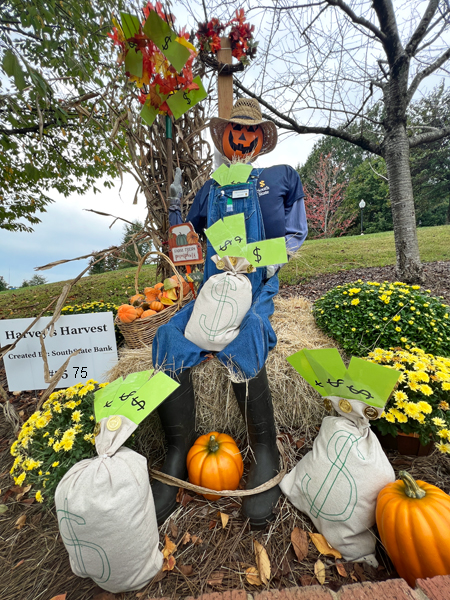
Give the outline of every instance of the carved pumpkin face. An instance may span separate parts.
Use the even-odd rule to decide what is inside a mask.
[[[242,157],[250,154],[254,157],[260,152],[263,144],[263,130],[259,125],[253,126],[242,125],[235,123],[229,123],[224,130],[223,139],[223,148],[224,154],[230,161],[234,156]]]

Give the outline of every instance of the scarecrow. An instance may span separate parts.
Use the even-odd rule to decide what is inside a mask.
[[[252,305],[241,323],[238,336],[215,355],[229,370],[235,395],[247,428],[252,458],[252,462],[247,480],[247,489],[253,489],[277,475],[279,462],[272,400],[265,365],[269,351],[275,347],[277,339],[269,320],[274,311],[273,299],[280,288],[277,273],[281,264],[257,269],[248,275],[252,286]],[[245,214],[247,238],[254,241],[285,237],[288,252],[292,254],[300,248],[307,235],[307,227],[303,188],[298,174],[291,166],[279,165],[263,169],[253,168],[246,184],[245,197],[234,199],[233,194],[212,180],[206,182],[196,196],[187,218],[199,234],[223,217],[238,213]],[[211,353],[185,338],[184,333],[195,303],[191,302],[174,316],[169,323],[160,327],[153,342],[153,364],[180,383],[180,387],[157,408],[168,445],[168,451],[161,471],[181,479],[187,478],[186,456],[195,439],[195,400],[190,369],[210,357]],[[243,98],[236,101],[229,119],[211,118],[210,131],[214,144],[223,157],[231,163],[238,162],[251,163],[257,156],[273,151],[277,142],[277,129],[273,122],[263,120],[259,104],[256,100]],[[243,515],[249,519],[252,528],[261,529],[274,518],[273,509],[281,492],[277,486],[260,493],[245,497],[242,504]],[[156,481],[152,488],[159,525],[176,509],[177,488]],[[180,184],[171,186],[171,197],[169,201],[169,225],[182,223],[180,206],[181,188]],[[219,272],[211,257],[216,253],[208,240],[203,282]]]

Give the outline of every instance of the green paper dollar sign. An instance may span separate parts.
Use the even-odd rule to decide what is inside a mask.
[[[311,515],[316,518],[320,517],[329,521],[346,521],[351,517],[357,501],[357,489],[355,481],[345,464],[348,457],[354,446],[360,439],[347,431],[336,431],[330,439],[327,446],[327,456],[331,464],[329,469],[313,499],[308,490],[311,478],[307,473],[303,478],[301,485],[302,491],[307,499]],[[334,486],[339,481],[339,494],[331,494]],[[333,512],[326,512],[327,503],[331,505]],[[347,493],[343,495],[344,486]],[[360,458],[364,459],[357,449]],[[339,478],[344,478],[344,482]]]
[[[91,566],[95,556],[100,560],[101,566],[101,573],[95,577],[96,584],[104,583],[109,580],[111,573],[111,568],[106,553],[102,547],[89,541],[79,540],[75,532],[72,522],[78,525],[86,525],[85,519],[68,511],[68,501],[66,497],[64,504],[64,510],[58,510],[57,513],[63,513],[60,518],[58,514],[60,532],[63,539],[67,546],[74,546],[79,570],[87,577],[93,575],[86,570],[85,563]],[[69,535],[64,535],[62,523],[66,522],[67,531]]]
[[[237,291],[236,283],[230,277],[227,277],[215,283],[211,289],[211,297],[218,302],[217,307],[212,322],[211,327],[207,327],[206,320],[207,316],[203,313],[200,317],[199,324],[203,331],[208,334],[209,340],[214,341],[217,336],[225,332],[229,328],[234,326],[238,313],[238,306],[234,298],[228,297],[228,291]],[[231,313],[226,323],[221,325],[222,314],[226,304],[231,305]]]

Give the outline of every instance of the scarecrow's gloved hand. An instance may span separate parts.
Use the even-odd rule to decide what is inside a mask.
[[[177,166],[175,173],[174,182],[170,186],[169,207],[169,211],[181,210],[181,201],[182,193],[181,179],[182,173],[181,169]]]
[[[266,271],[267,275],[267,279],[271,278],[274,274],[278,272],[281,267],[280,263],[275,265],[270,265],[268,266]]]

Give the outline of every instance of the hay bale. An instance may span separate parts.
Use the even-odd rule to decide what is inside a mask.
[[[277,346],[269,355],[266,365],[273,398],[275,417],[278,428],[285,430],[298,430],[309,440],[316,436],[315,427],[320,424],[325,413],[320,395],[286,362],[286,357],[304,348],[312,349],[330,347],[337,347],[336,343],[317,328],[312,315],[312,304],[304,298],[293,298],[285,299],[278,297],[275,300],[275,312],[271,321],[278,338]],[[196,427],[199,434],[203,434],[213,430],[224,431],[237,438],[245,437],[245,427],[237,405],[228,370],[215,358],[193,368],[193,380],[197,403]],[[122,349],[118,364],[107,374],[110,382],[120,376],[124,377],[131,373],[152,368],[151,347],[147,350]],[[162,433],[158,428],[158,422],[153,414],[146,425],[146,444],[152,441],[147,436],[154,436],[159,443],[163,439]]]

